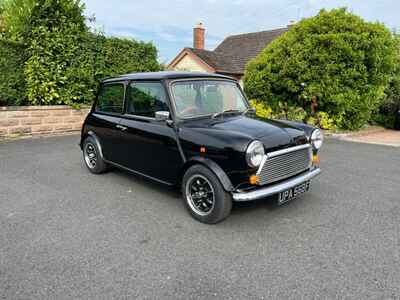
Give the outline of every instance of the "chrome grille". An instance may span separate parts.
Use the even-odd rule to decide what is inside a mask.
[[[257,174],[259,180],[258,181],[260,185],[268,184],[274,182],[287,178],[302,172],[310,168],[312,161],[312,152],[311,145],[307,144],[268,153],[265,155]]]

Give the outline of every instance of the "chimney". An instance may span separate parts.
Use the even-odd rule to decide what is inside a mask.
[[[204,49],[205,47],[205,28],[204,28],[202,23],[200,22],[194,27],[193,32],[193,47],[196,49]]]

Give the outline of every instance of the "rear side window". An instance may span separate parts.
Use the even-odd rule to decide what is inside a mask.
[[[158,82],[133,82],[128,86],[127,93],[127,106],[126,113],[134,115],[155,118],[155,111],[169,111],[166,99],[166,94],[164,88],[162,84]]]
[[[97,103],[95,109],[98,112],[115,113],[120,114],[123,112],[124,92],[124,85],[120,83],[116,84],[112,84],[104,85],[101,89],[98,96]]]

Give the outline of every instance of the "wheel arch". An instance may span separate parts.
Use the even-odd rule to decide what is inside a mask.
[[[177,185],[181,184],[184,175],[188,169],[194,165],[199,164],[204,166],[214,173],[222,185],[225,191],[230,192],[234,190],[234,188],[230,180],[225,172],[217,163],[210,159],[202,157],[193,157],[189,159],[188,159],[183,166],[180,171],[178,178]]]
[[[99,154],[104,161],[104,159],[103,150],[99,139],[97,135],[92,131],[89,131],[83,135],[81,139],[81,143],[80,144],[82,150],[83,148],[83,144],[86,138],[91,137],[95,140],[96,146],[97,146],[99,150]]]

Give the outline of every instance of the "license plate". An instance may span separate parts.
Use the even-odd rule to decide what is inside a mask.
[[[294,187],[280,193],[279,192],[278,200],[278,204],[280,205],[290,201],[301,195],[309,190],[310,186],[310,181],[306,181],[306,182],[300,184]]]

